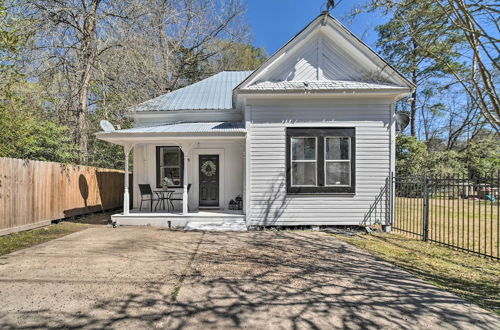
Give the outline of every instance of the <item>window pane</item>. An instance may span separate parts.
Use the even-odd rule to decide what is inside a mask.
[[[349,145],[350,139],[347,137],[335,137],[331,138],[325,138],[326,156],[326,160],[349,160]]]
[[[162,178],[167,177],[171,179],[175,186],[179,186],[180,184],[180,168],[162,168],[162,175],[161,179],[164,179]]]
[[[305,185],[310,186],[316,186],[316,162],[292,162],[292,186],[303,186]]]
[[[316,138],[291,138],[292,150],[292,160],[316,160]]]
[[[326,185],[350,185],[350,162],[326,162]]]
[[[179,166],[180,158],[180,153],[178,148],[162,148],[162,156],[161,158],[163,162],[161,165],[164,166]]]

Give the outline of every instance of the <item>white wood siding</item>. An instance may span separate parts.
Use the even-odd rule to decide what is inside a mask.
[[[129,115],[134,119],[134,127],[152,126],[163,125],[176,122],[206,122],[229,121],[241,121],[243,118],[243,110],[180,110],[178,111],[171,111],[141,112],[136,112]]]
[[[362,223],[371,206],[383,188],[391,167],[390,127],[391,117],[391,100],[374,99],[370,100],[351,100],[347,99],[323,101],[317,100],[273,100],[248,100],[251,108],[250,131],[250,161],[251,167],[250,190],[250,213],[247,220],[247,225],[349,225]],[[286,195],[286,127],[356,127],[356,192],[354,196],[342,195]]]
[[[351,55],[345,51],[332,40],[323,33],[316,31],[301,47],[291,51],[287,56],[282,59],[278,60],[270,70],[257,80],[257,82],[266,81],[294,81],[337,80],[360,81],[368,81],[373,80],[372,73],[368,70],[357,60]]]

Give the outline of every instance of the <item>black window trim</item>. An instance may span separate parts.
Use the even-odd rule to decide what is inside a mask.
[[[288,194],[344,194],[353,195],[356,191],[356,174],[355,169],[356,157],[356,146],[355,127],[286,127],[286,182]],[[291,137],[317,137],[317,162],[316,181],[318,186],[314,187],[306,186],[291,186]],[[350,149],[351,179],[350,186],[325,186],[325,138],[332,137],[345,137],[350,137]]]
[[[179,188],[183,187],[184,171],[184,155],[182,149],[178,146],[170,146],[166,145],[168,146],[157,146],[156,149],[156,186],[157,188],[161,188],[160,181],[161,183],[161,172],[160,159],[161,155],[160,155],[162,147],[163,148],[175,148],[179,149],[180,153],[180,183],[179,185],[171,186],[173,188]]]

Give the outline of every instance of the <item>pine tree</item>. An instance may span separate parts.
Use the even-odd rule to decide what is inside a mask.
[[[392,13],[392,18],[386,23],[375,27],[378,34],[377,46],[381,51],[383,56],[392,63],[418,87],[411,97],[410,104],[410,134],[416,137],[416,119],[419,96],[423,93],[436,93],[436,86],[446,84],[443,79],[451,75],[452,70],[461,71],[465,69],[461,63],[459,47],[464,41],[462,33],[450,23],[448,18],[439,8],[437,3],[432,0],[404,0],[399,2],[389,1],[376,1],[370,9],[374,11],[382,8],[386,14]],[[439,53],[439,59],[435,55]]]

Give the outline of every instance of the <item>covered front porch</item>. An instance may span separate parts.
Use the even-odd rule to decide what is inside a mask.
[[[220,123],[181,123],[143,128],[137,128],[98,133],[99,139],[124,146],[125,162],[125,180],[123,212],[112,216],[113,222],[118,225],[146,225],[168,227],[182,227],[194,223],[204,223],[215,222],[225,224],[238,223],[245,226],[245,141],[246,133],[240,122],[222,122]],[[167,193],[161,184],[166,176],[169,184]],[[133,179],[130,183],[128,174],[131,170],[130,163],[133,163]],[[129,195],[130,185],[133,185],[133,196]],[[158,200],[165,196],[169,197],[167,201]],[[151,195],[144,195],[149,187]]]

